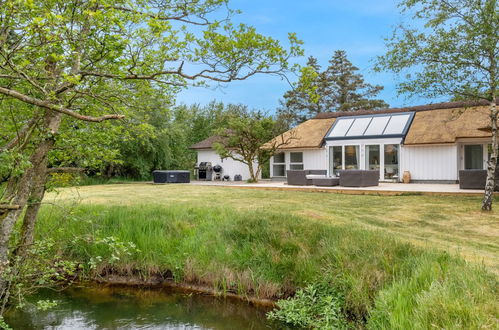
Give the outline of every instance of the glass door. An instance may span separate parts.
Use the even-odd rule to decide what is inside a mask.
[[[391,180],[398,181],[399,177],[399,144],[388,144],[384,146],[384,178],[387,180]]]
[[[370,170],[379,170],[380,166],[380,146],[378,145],[366,145],[365,148],[365,169]]]
[[[360,147],[357,145],[348,145],[344,147],[346,149],[344,150],[345,168],[346,170],[359,169],[360,151]]]
[[[483,163],[484,160],[483,155],[483,145],[464,145],[464,162],[465,168],[466,170],[471,169],[482,169],[484,168]]]
[[[338,176],[338,171],[343,169],[343,159],[342,146],[334,146],[329,148],[330,152],[329,158],[330,160],[330,167],[329,171],[330,175],[334,176]]]

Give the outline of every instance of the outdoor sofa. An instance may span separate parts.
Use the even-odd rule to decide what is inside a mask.
[[[339,173],[339,185],[346,187],[358,187],[379,186],[379,170],[340,170]]]
[[[327,174],[327,170],[287,170],[286,174],[287,176],[287,184],[290,185],[312,185],[313,183],[313,179],[307,179],[307,175],[325,175]]]
[[[462,189],[481,189],[479,190],[485,189],[486,180],[487,176],[487,170],[472,169],[470,170],[459,170],[459,188]],[[495,190],[499,192],[499,171],[496,171],[495,182]]]

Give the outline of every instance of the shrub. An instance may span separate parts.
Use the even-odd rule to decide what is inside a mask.
[[[325,282],[309,284],[303,289],[299,289],[294,297],[284,300],[280,300],[277,304],[279,309],[269,312],[267,315],[269,319],[284,322],[294,326],[310,328],[325,329],[342,329],[347,328],[347,323],[344,316],[343,310],[345,301],[343,295]]]

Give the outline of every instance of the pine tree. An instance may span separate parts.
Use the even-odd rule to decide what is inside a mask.
[[[316,58],[310,56],[306,65],[301,71],[300,77],[294,89],[288,91],[283,95],[284,99],[281,103],[281,107],[278,111],[281,116],[296,124],[312,117],[322,112],[370,110],[388,107],[388,104],[382,100],[374,98],[383,90],[383,86],[377,85],[372,85],[365,82],[363,77],[358,71],[360,70],[348,60],[345,51],[337,50],[333,55],[325,71],[321,71],[321,67],[318,63]]]
[[[328,83],[327,93],[325,97],[330,100],[328,104],[332,109],[328,111],[345,111],[368,110],[384,108],[388,107],[387,103],[379,99],[374,99],[385,87],[378,85],[372,85],[365,82],[362,75],[358,73],[359,69],[355,66],[347,59],[346,52],[342,50],[337,50],[334,54],[327,69],[324,73],[325,79]]]

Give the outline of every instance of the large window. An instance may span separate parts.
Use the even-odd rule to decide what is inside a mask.
[[[483,169],[483,145],[477,144],[479,145],[465,145],[464,148],[464,155],[465,169]]]
[[[399,144],[388,144],[384,146],[384,167],[385,179],[390,180],[397,180],[399,177]]]
[[[345,159],[345,169],[349,170],[352,169],[359,169],[360,151],[360,149],[358,145],[348,145],[344,147]]]
[[[285,177],[285,172],[286,168],[285,161],[285,154],[283,153],[278,153],[273,156],[273,176],[276,177]]]
[[[302,170],[304,169],[303,162],[303,152],[291,152],[290,155],[290,169],[293,170]]]
[[[330,147],[330,175],[336,176],[338,175],[338,171],[343,169],[343,163],[342,146],[332,146],[334,147]]]
[[[366,145],[365,148],[365,168],[371,170],[379,170],[380,166],[380,146],[378,145]]]

